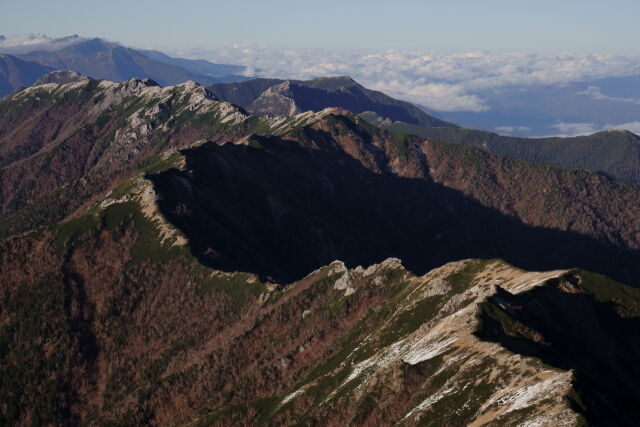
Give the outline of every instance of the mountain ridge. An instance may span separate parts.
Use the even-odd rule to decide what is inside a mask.
[[[299,193],[299,200],[306,200],[309,188],[322,197],[342,197],[343,203],[382,206],[372,217],[385,221],[405,215],[404,225],[419,220],[417,206],[423,205],[444,222],[425,223],[428,245],[450,234],[452,239],[446,246],[455,253],[466,246],[453,244],[465,233],[451,229],[446,223],[451,220],[445,210],[429,208],[429,198],[463,217],[472,210],[507,229],[533,236],[545,234],[559,246],[537,253],[516,248],[507,237],[498,239],[520,262],[537,260],[526,268],[561,265],[553,257],[565,258],[572,252],[570,266],[588,266],[622,281],[633,282],[633,270],[621,265],[633,259],[640,237],[637,215],[630,205],[640,197],[639,190],[613,183],[591,173],[509,160],[468,147],[427,141],[405,134],[391,133],[374,127],[350,112],[334,108],[290,117],[260,118],[249,114],[231,104],[216,100],[202,87],[193,83],[164,89],[148,81],[134,80],[124,84],[88,80],[62,86],[54,84],[31,88],[0,104],[14,133],[0,141],[3,212],[2,223],[7,236],[48,224],[53,224],[89,203],[142,167],[148,170],[164,151],[184,150],[178,157],[192,158],[196,151],[225,170],[232,159],[237,165],[219,179],[211,176],[210,166],[200,165],[185,177],[175,171],[165,175],[166,185],[182,182],[163,199],[198,210],[192,199],[182,200],[182,183],[187,182],[201,191],[202,200],[221,197],[228,190],[225,185],[245,185],[249,195],[273,179],[308,183],[308,188],[295,184],[289,191]],[[55,105],[77,108],[80,115],[95,111],[82,119],[68,117],[68,129],[51,127],[50,136],[41,141],[47,121],[26,121],[22,127],[16,118],[33,108],[28,117],[41,117],[59,126]],[[261,218],[231,192],[229,203],[245,213],[240,217],[262,230],[276,231],[280,225],[269,216]],[[337,245],[318,260],[312,251],[300,265],[309,270],[349,252]],[[478,228],[467,231],[474,242],[469,248],[491,258],[500,254],[488,246]],[[318,176],[326,175],[325,167],[336,172],[336,177],[351,176],[350,187],[325,178],[325,188],[307,175],[315,170]],[[389,235],[387,245],[405,253],[402,258],[419,258],[424,249],[413,251],[398,245],[397,237]],[[367,236],[361,247],[377,248],[376,237],[362,228],[365,223],[354,223],[352,228]],[[192,241],[204,246],[196,250],[199,257],[218,236],[206,236],[194,229],[205,238]],[[192,220],[194,225],[222,214],[213,209]],[[404,226],[396,225],[413,245],[424,246]],[[274,182],[264,193],[279,197],[283,183]],[[372,186],[386,188],[379,201],[365,189]],[[319,217],[308,211],[307,217],[324,221],[325,206],[318,207]],[[276,169],[266,181],[258,171],[268,166]],[[298,215],[306,210],[287,197],[287,201]],[[584,249],[562,253],[568,245],[583,245]],[[406,204],[412,193],[414,208],[398,209]],[[596,257],[587,248],[607,254],[606,259]],[[444,263],[445,258],[428,262],[431,267]],[[351,222],[337,211],[332,218]],[[288,162],[297,157],[307,168]],[[205,229],[220,230],[219,226],[201,224]],[[359,263],[377,261],[369,255]],[[299,226],[314,228],[305,219]],[[527,177],[524,181],[512,180],[513,176]],[[339,164],[353,164],[352,170],[346,169]],[[268,201],[265,212],[275,209]],[[354,257],[366,254],[353,249]],[[330,187],[341,191],[331,196]],[[314,163],[323,155],[327,161]],[[474,224],[474,218],[460,223]],[[41,98],[50,97],[48,106]],[[130,96],[140,91],[145,96]],[[237,250],[234,243],[226,249]],[[462,257],[474,257],[473,251]],[[264,252],[277,254],[272,248]],[[13,104],[21,107],[12,112]],[[287,155],[277,160],[280,152]]]
[[[40,64],[32,61],[26,61],[12,55],[0,53],[0,99],[12,93],[17,89],[23,87],[30,86],[35,82],[43,75],[53,70],[52,68]]]
[[[164,86],[177,84],[190,80],[199,80],[203,83],[208,83],[215,79],[208,77],[191,74],[179,66],[154,61],[136,50],[97,38],[92,38],[55,51],[35,51],[17,55],[22,58],[40,63],[56,69],[69,69],[91,77],[118,81],[122,81],[134,78],[151,78]]]
[[[385,119],[372,112],[360,113],[362,118],[373,124],[392,131],[410,133],[434,141],[450,142],[473,147],[495,154],[514,159],[560,166],[583,169],[598,173],[614,181],[636,186],[640,184],[640,137],[628,131],[619,130],[601,131],[588,136],[531,138],[510,137],[474,129],[456,128],[438,128],[426,127]]]
[[[216,64],[203,60],[190,60],[171,57],[161,52],[148,50],[138,50],[123,46],[117,43],[98,38],[84,38],[77,36],[55,39],[50,39],[43,35],[41,44],[37,42],[17,48],[4,48],[12,54],[13,61],[28,61],[21,64],[22,73],[28,73],[35,65],[26,66],[35,62],[41,68],[38,72],[23,81],[13,77],[9,83],[3,84],[0,88],[0,98],[21,87],[29,86],[49,71],[58,70],[69,70],[98,79],[124,81],[133,78],[150,78],[165,86],[179,84],[192,79],[204,84],[242,80],[247,78],[234,74],[242,71],[244,67],[232,65]]]
[[[317,424],[434,425],[627,424],[638,417],[640,290],[620,282],[640,286],[640,217],[637,212],[640,190],[589,172],[510,159],[475,148],[381,129],[346,109],[330,108],[287,116],[255,116],[193,82],[165,88],[146,78],[123,82],[83,79],[68,84],[48,83],[26,89],[0,102],[0,231],[0,360],[0,417],[19,425],[45,424],[272,425]]]
[[[428,115],[418,108],[407,102],[394,99],[380,92],[367,89],[348,76],[322,77],[306,81],[294,80],[262,79],[254,79],[247,82],[211,85],[208,88],[221,99],[234,103],[254,113],[262,115],[290,115],[309,110],[317,111],[329,107],[338,107],[349,110],[355,113],[371,110],[393,118],[427,126],[456,126]]]

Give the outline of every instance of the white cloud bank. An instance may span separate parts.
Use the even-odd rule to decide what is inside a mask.
[[[640,99],[630,97],[626,98],[609,96],[604,94],[601,88],[597,86],[590,85],[587,89],[583,91],[577,92],[578,95],[585,95],[597,100],[608,100],[636,104],[640,105]]]
[[[494,128],[495,129],[493,130],[499,134],[509,136],[513,135],[514,132],[528,132],[532,131],[532,127],[522,126],[499,126]]]
[[[80,42],[87,39],[76,35],[60,38],[52,38],[40,33],[36,34],[13,36],[8,37],[0,35],[0,53],[18,54],[34,51],[55,51]]]
[[[551,136],[570,137],[588,135],[601,131],[612,130],[626,130],[636,134],[640,135],[640,121],[633,121],[635,122],[630,122],[618,124],[607,124],[603,126],[598,126],[594,123],[578,122],[560,122],[552,126],[551,127],[559,131]]]
[[[238,45],[224,48],[172,51],[177,55],[206,58],[214,62],[238,64],[249,67],[246,74],[267,77],[307,79],[322,76],[349,75],[367,87],[380,90],[393,96],[421,104],[436,111],[468,111],[479,112],[488,110],[487,102],[477,93],[483,90],[490,90],[513,86],[548,85],[563,85],[608,77],[620,77],[640,74],[640,57],[570,53],[555,55],[475,52],[448,54],[432,51],[391,50],[378,52],[313,49],[276,49],[265,46],[249,45]],[[593,87],[583,94],[589,96],[606,96]]]
[[[594,133],[600,130],[596,128],[595,124],[591,123],[583,123],[579,122],[575,123],[567,122],[561,122],[552,126],[552,128],[557,129],[558,133],[553,136],[559,136],[568,137],[585,135],[589,135]]]
[[[633,121],[635,122],[631,122],[615,125],[606,125],[603,130],[627,130],[638,135],[640,135],[640,121]]]
[[[261,45],[235,45],[230,47],[207,49],[165,50],[176,56],[205,59],[215,62],[242,65],[246,67],[245,75],[250,76],[303,79],[325,76],[349,75],[367,87],[382,91],[392,96],[421,104],[435,111],[448,112],[464,111],[483,112],[489,109],[487,101],[482,98],[482,92],[508,87],[524,87],[534,85],[563,85],[609,77],[640,75],[640,57],[570,53],[550,55],[519,53],[505,53],[473,52],[449,54],[428,50],[402,50],[368,51],[316,49],[279,49]],[[19,53],[35,50],[57,50],[87,39],[76,35],[57,39],[40,34],[26,36],[0,37],[0,52]],[[591,86],[580,94],[593,98],[639,103],[638,99],[608,97],[596,86]],[[578,123],[559,126],[558,131],[577,132],[587,130],[589,123]]]

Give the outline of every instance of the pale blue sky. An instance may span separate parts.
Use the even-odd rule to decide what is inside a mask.
[[[391,1],[369,0],[179,0],[105,0],[101,1],[55,0],[0,0],[0,34],[11,35],[40,32],[56,37],[73,34],[103,37],[137,47],[216,47],[242,43],[265,43],[275,47],[308,47],[381,49],[441,49],[447,51],[471,50],[547,52],[570,51],[633,54],[640,54],[640,38],[637,34],[640,0],[439,0],[399,0]]]

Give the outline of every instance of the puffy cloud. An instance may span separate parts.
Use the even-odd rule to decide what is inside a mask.
[[[482,98],[482,92],[507,87],[518,87],[536,85],[562,85],[608,77],[620,77],[640,74],[640,58],[615,55],[605,55],[570,53],[549,55],[522,53],[507,53],[471,52],[447,54],[435,51],[403,50],[369,51],[315,49],[277,49],[262,45],[242,45],[222,48],[174,51],[173,53],[194,57],[203,57],[214,62],[244,65],[256,71],[254,75],[266,77],[308,79],[323,76],[349,75],[364,85],[419,104],[438,111],[486,111],[489,107],[487,101]],[[584,95],[591,96],[598,95],[594,88]]]
[[[614,125],[608,125],[604,126],[605,131],[606,130],[627,130],[636,134],[640,135],[640,121],[633,121],[635,122],[631,122]]]
[[[515,127],[511,126],[500,126],[494,128],[495,132],[497,132],[497,133],[509,136],[512,135],[515,130]]]
[[[597,126],[593,123],[567,122],[559,122],[551,127],[559,131],[551,136],[571,137],[573,136],[590,135],[599,131],[616,130],[626,130],[636,134],[640,135],[640,121],[635,121],[619,124],[609,124],[602,126]]]
[[[0,36],[0,52],[7,53],[24,53],[32,51],[53,51],[61,49],[80,42],[86,39],[76,35],[60,38],[52,38],[40,33],[34,34],[4,37],[6,36]]]
[[[230,47],[168,50],[171,55],[207,59],[217,63],[239,64],[247,67],[243,74],[249,76],[302,79],[326,76],[349,75],[367,87],[383,91],[393,96],[420,104],[437,111],[460,111],[481,112],[490,110],[488,99],[491,91],[507,87],[523,87],[535,85],[563,85],[609,77],[640,75],[640,57],[571,53],[548,55],[515,52],[511,53],[469,52],[448,54],[429,50],[388,50],[280,49],[258,44],[238,44]],[[41,34],[24,36],[0,37],[0,52],[19,53],[34,50],[56,50],[87,39],[76,36],[54,39]],[[595,85],[579,94],[594,98],[639,103],[640,99],[608,97]]]
[[[500,134],[509,136],[513,135],[514,132],[531,132],[532,128],[531,127],[523,126],[499,126],[494,128],[494,131]]]
[[[600,87],[591,85],[587,89],[583,91],[577,92],[578,95],[585,95],[597,100],[606,100],[638,104],[640,105],[640,99],[636,98],[624,98],[608,96],[603,93]]]
[[[560,122],[552,126],[552,128],[557,129],[558,133],[553,136],[569,137],[573,136],[588,135],[592,134],[598,131],[593,123],[584,123]]]
[[[375,89],[396,97],[424,105],[434,110],[443,111],[466,111],[481,112],[489,110],[483,99],[473,94],[468,94],[462,86],[443,83],[432,83],[412,85],[410,81],[403,81],[393,80],[391,81],[379,81],[368,86],[372,89]]]

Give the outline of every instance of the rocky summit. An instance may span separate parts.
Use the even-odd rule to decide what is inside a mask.
[[[306,81],[257,78],[243,82],[219,83],[207,87],[221,99],[234,103],[257,115],[295,115],[309,110],[318,111],[331,107],[339,107],[355,113],[372,112],[388,119],[412,124],[416,126],[457,128],[458,127],[429,115],[411,103],[395,99],[381,92],[367,89],[348,76],[318,78]]]
[[[635,425],[640,397],[640,279],[640,189],[592,171],[499,155],[494,150],[390,127],[400,119],[377,122],[339,102],[372,95],[350,79],[257,82],[206,88],[192,81],[165,87],[150,79],[96,80],[72,72],[58,72],[0,102],[0,418],[5,425],[515,425]],[[318,104],[312,108],[295,97],[313,90]],[[404,107],[377,96],[376,108]],[[433,127],[446,136],[458,127]]]

